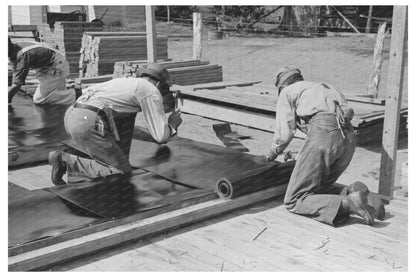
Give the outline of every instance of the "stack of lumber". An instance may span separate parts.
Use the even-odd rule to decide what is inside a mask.
[[[219,82],[223,80],[222,66],[209,64],[209,61],[193,60],[187,60],[185,61],[163,61],[158,63],[166,67],[169,73],[170,78],[169,83],[179,85],[191,85],[203,83]],[[115,63],[113,77],[124,77],[135,76],[135,75],[139,68],[147,67],[148,62],[145,60],[137,61],[124,61]]]
[[[257,82],[246,82],[231,81],[214,83],[183,86],[176,85],[171,88],[174,90],[180,90],[185,100],[180,103],[182,112],[193,114],[222,121],[238,124],[267,131],[274,132],[275,126],[275,112],[277,100],[276,88]],[[381,103],[366,102],[362,99],[356,100],[356,96],[351,99],[347,96],[350,106],[355,110],[355,115],[351,123],[358,133],[357,143],[362,146],[381,142],[383,130],[384,116],[385,107]],[[407,121],[408,107],[403,107],[400,111],[399,133],[403,135],[407,133]],[[304,137],[303,133],[297,132],[296,137]]]
[[[147,40],[146,33],[138,32],[86,32],[83,37],[80,52],[79,64],[80,72],[80,77],[93,77],[106,74],[109,74],[113,72],[115,62],[134,59],[147,59]],[[159,60],[167,60],[168,58],[167,44],[168,38],[167,36],[156,36],[156,52]]]
[[[60,21],[56,21],[52,29],[48,24],[42,24],[38,26],[39,35],[40,41],[48,44],[52,47],[55,48],[64,54],[69,63],[71,73],[78,73],[79,67],[79,63],[81,43],[84,32],[91,31],[102,31],[103,27],[98,23],[88,22]]]

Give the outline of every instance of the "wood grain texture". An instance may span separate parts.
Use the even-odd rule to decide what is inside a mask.
[[[393,15],[393,23],[388,74],[386,106],[385,117],[383,129],[383,145],[381,158],[380,171],[379,194],[389,197],[393,196],[395,169],[397,150],[397,145],[399,130],[400,113],[403,85],[403,78],[405,62],[405,52],[407,32],[407,6],[394,6]]]
[[[234,200],[226,200],[218,199],[195,205],[178,210],[162,214],[137,222],[119,226],[75,239],[55,244],[39,249],[9,257],[9,271],[23,271],[30,270],[61,262],[75,257],[107,248],[130,240],[143,238],[186,225],[200,221],[232,211],[236,209],[275,197],[280,196],[284,193],[286,186],[281,186],[274,188],[265,190],[241,197]]]
[[[287,211],[282,204],[282,200],[275,199],[271,201],[264,201],[256,205],[175,230],[112,250],[89,256],[85,261],[81,260],[54,268],[56,271],[69,266],[75,271],[86,266],[95,267],[106,271],[111,270],[162,271],[166,270],[183,271],[320,271],[353,271],[368,272],[377,271],[398,272],[407,271],[408,267],[407,254],[408,240],[407,201],[394,200],[385,208],[390,216],[385,221],[376,221],[375,228],[360,223],[360,219],[353,217],[348,224],[335,228]],[[265,227],[268,227],[255,241],[251,240]],[[119,261],[121,265],[112,267]]]

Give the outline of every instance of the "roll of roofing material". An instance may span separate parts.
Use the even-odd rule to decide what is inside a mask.
[[[264,167],[225,177],[219,178],[216,184],[216,192],[220,198],[230,199],[245,195],[275,186],[278,186],[287,184],[290,178],[292,170],[293,170],[294,162],[289,162],[287,163],[273,163]]]

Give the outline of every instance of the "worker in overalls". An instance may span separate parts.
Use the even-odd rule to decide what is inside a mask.
[[[355,112],[347,105],[346,97],[341,93],[326,83],[304,81],[299,69],[293,66],[288,66],[279,70],[276,76],[275,83],[279,93],[276,111],[276,124],[274,136],[270,152],[265,156],[270,161],[276,159],[278,155],[282,153],[292,139],[298,127],[307,134],[305,142],[298,154],[296,163],[290,179],[284,200],[285,207],[291,212],[310,217],[324,223],[335,226],[348,220],[350,214],[355,214],[363,218],[365,223],[370,225],[374,225],[375,209],[368,204],[367,197],[369,193],[368,188],[363,184],[359,186],[349,186],[347,195],[328,194],[326,193],[348,166],[355,150],[356,139],[351,122]]]
[[[169,92],[168,73],[164,67],[158,64],[151,64],[137,74],[139,78],[118,78],[83,89],[83,94],[66,112],[64,120],[65,129],[78,146],[79,150],[89,155],[88,159],[60,151],[52,151],[49,155],[49,162],[52,166],[52,182],[56,185],[66,185],[61,176],[67,173],[68,184],[88,180],[95,180],[115,175],[122,177],[131,172],[132,168],[129,162],[129,155],[135,120],[137,113],[142,111],[147,128],[156,142],[163,143],[175,134],[178,127],[182,121],[180,113],[176,111],[172,112],[168,118],[165,115],[162,96]]]
[[[36,69],[36,77],[40,83],[33,96],[34,103],[39,104],[51,104],[70,105],[74,103],[76,98],[82,94],[81,87],[67,89],[65,79],[70,75],[69,65],[63,54],[44,43],[30,42],[24,42],[12,43],[9,37],[8,42],[8,55],[13,71],[13,80],[8,92],[8,102],[11,103],[12,99],[25,83],[25,81],[30,69]]]

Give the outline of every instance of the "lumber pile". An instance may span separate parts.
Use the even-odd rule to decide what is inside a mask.
[[[40,41],[48,44],[52,47],[55,48],[64,54],[69,63],[71,73],[78,73],[79,67],[79,63],[81,43],[84,32],[91,31],[102,31],[103,27],[99,23],[89,22],[61,21],[56,21],[52,29],[48,24],[42,24],[38,26],[39,35]]]
[[[246,126],[271,132],[274,132],[275,126],[275,113],[277,97],[275,88],[256,82],[242,82],[241,83],[235,82],[223,82],[190,86],[174,85],[171,90],[180,90],[184,100],[180,102],[180,107],[182,112]],[[355,110],[355,115],[351,123],[359,135],[357,137],[357,144],[362,146],[374,143],[380,143],[382,138],[385,107],[379,103],[352,101],[348,103]],[[399,134],[403,135],[407,133],[407,120],[408,108],[405,107],[400,110]],[[298,131],[295,136],[302,138],[304,135]]]
[[[93,77],[101,75],[110,74],[113,72],[115,62],[134,59],[147,59],[147,42],[146,33],[140,32],[85,32],[82,38],[82,42],[79,59],[80,77]],[[156,40],[157,56],[159,60],[168,60],[168,45],[167,47],[168,38],[167,36],[157,36]]]
[[[214,64],[209,64],[209,61],[193,60],[188,60],[184,61],[164,61],[158,62],[167,68],[170,78],[169,83],[179,85],[193,85],[203,83],[219,82],[223,80],[222,67]],[[146,60],[140,60],[136,61],[126,61],[116,62],[114,66],[114,72],[113,74],[114,78],[123,77],[135,76],[135,75],[139,68],[146,67],[148,63]]]

